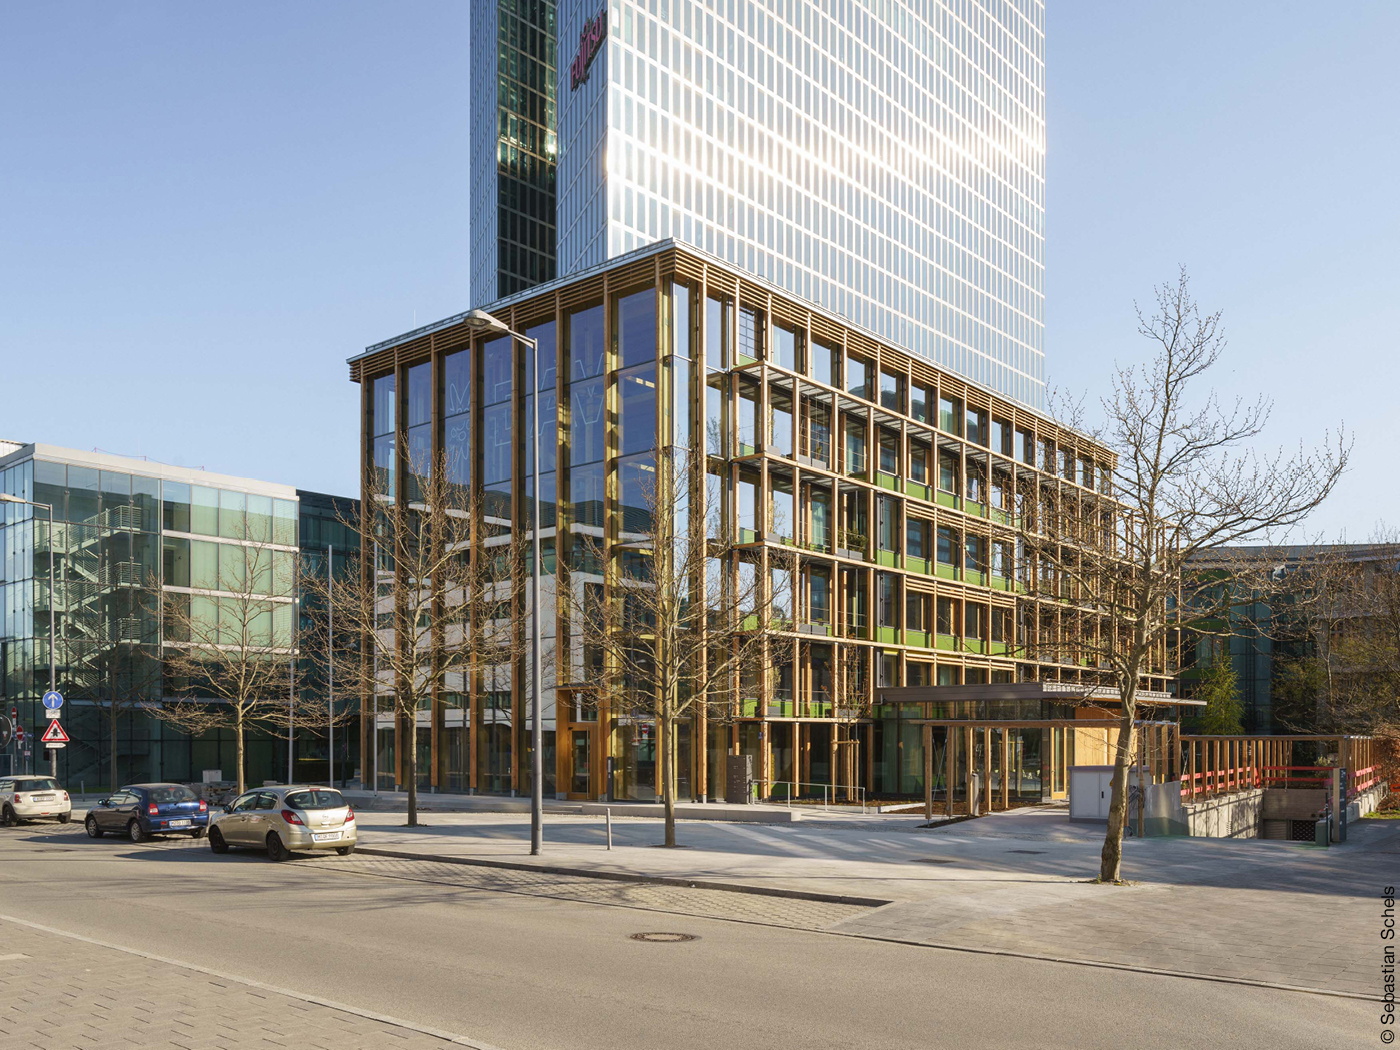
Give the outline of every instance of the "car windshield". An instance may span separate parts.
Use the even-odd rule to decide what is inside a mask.
[[[156,804],[167,804],[196,801],[197,797],[193,791],[181,785],[164,786],[156,787],[147,790],[151,801]]]
[[[286,798],[286,804],[292,808],[304,810],[322,810],[344,808],[346,803],[343,797],[338,791],[318,789],[290,793]]]
[[[51,778],[39,778],[16,781],[15,786],[15,790],[20,791],[33,791],[58,790],[57,782]]]

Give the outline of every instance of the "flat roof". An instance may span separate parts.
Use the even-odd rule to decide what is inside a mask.
[[[666,238],[635,250],[480,306],[489,312],[495,312],[566,287],[585,279],[675,249],[741,278],[749,283],[779,297],[798,304],[832,323],[858,333],[881,345],[892,347],[914,359],[927,362],[930,367],[947,374],[993,398],[1016,405],[1027,412],[1051,421],[1063,431],[1074,434],[1093,444],[1103,444],[1097,438],[1056,419],[1044,410],[1026,405],[1010,395],[1000,392],[872,330],[801,295],[692,245],[672,238]],[[363,351],[346,359],[351,364],[379,352],[462,323],[471,309],[367,346]]]
[[[184,467],[136,457],[127,457],[104,452],[80,450],[34,442],[21,446],[18,450],[0,457],[0,469],[33,458],[79,466],[148,476],[177,482],[230,489],[291,500],[297,500],[297,490],[294,486],[244,477],[211,472],[195,467]]]

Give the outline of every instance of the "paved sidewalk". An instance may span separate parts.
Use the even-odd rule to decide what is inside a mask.
[[[0,1050],[266,1050],[283,1047],[299,1050],[438,1050],[461,1045],[487,1046],[379,1020],[354,1012],[127,951],[105,947],[9,921],[0,921],[0,981],[6,991],[0,1004]]]
[[[1373,820],[1354,826],[1350,843],[1330,849],[1261,840],[1153,839],[1125,842],[1126,888],[1094,885],[1103,826],[1071,824],[1062,809],[1019,810],[932,830],[907,817],[762,827],[685,822],[678,827],[682,850],[658,849],[660,822],[613,818],[614,850],[605,850],[603,823],[595,817],[548,817],[544,857],[528,856],[528,825],[509,816],[434,814],[425,828],[404,829],[401,815],[368,814],[363,822],[361,846],[407,854],[554,866],[598,873],[645,875],[760,888],[877,898],[894,902],[883,908],[863,909],[830,927],[831,931],[901,941],[1175,972],[1362,996],[1379,996],[1380,943],[1376,936],[1379,890],[1400,869],[1400,826]]]

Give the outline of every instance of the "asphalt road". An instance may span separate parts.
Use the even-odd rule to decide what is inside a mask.
[[[503,1048],[812,1048],[837,1047],[1238,1048],[1341,1047],[1379,1044],[1379,1007],[1376,1003],[1056,963],[968,954],[690,914],[650,897],[647,908],[588,902],[532,892],[436,884],[336,869],[336,857],[272,864],[254,853],[215,857],[204,847],[173,840],[138,846],[115,840],[88,841],[77,824],[0,829],[0,913],[467,1036]],[[629,936],[647,930],[697,935],[687,943],[644,943]]]

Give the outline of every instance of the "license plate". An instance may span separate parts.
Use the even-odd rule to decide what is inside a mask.
[[[313,841],[317,842],[321,842],[337,840],[341,837],[341,832],[335,831],[336,832],[318,833],[313,833]]]
[[[191,825],[191,821],[187,819],[178,819],[169,821],[169,827],[187,827]]]
[[[34,802],[49,802],[54,800],[54,795],[38,795],[40,796],[34,796]]]

